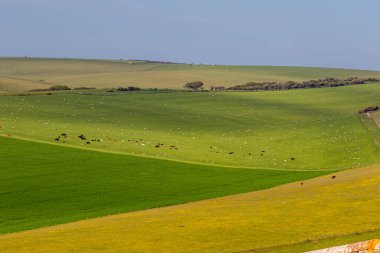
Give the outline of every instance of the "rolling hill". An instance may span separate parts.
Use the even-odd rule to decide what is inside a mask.
[[[85,86],[100,88],[113,88],[132,85],[144,88],[168,88],[181,89],[185,83],[198,80],[203,81],[207,86],[214,85],[232,86],[249,82],[288,81],[299,81],[329,77],[344,78],[355,76],[360,77],[373,77],[380,78],[380,72],[376,71],[301,67],[242,66],[226,66],[179,64],[143,61],[113,60],[54,59],[36,58],[0,58],[0,91],[6,92],[25,91],[37,88],[44,88],[48,85],[60,84],[69,86],[73,88]]]
[[[294,253],[380,237],[379,217],[380,171],[379,166],[338,172],[334,180],[329,175],[305,181],[280,186],[272,189],[208,200],[181,205],[123,214],[23,232],[0,236],[0,250],[7,252],[27,251],[32,252],[50,252],[58,250],[62,252],[80,251],[85,252],[94,251],[121,252],[146,252],[153,249],[157,252],[288,252]]]

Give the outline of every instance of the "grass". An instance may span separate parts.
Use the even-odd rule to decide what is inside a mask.
[[[88,95],[57,93],[51,96],[0,96],[0,130],[3,135],[10,134],[17,137],[55,143],[65,146],[73,146],[110,152],[125,153],[204,164],[239,167],[300,170],[331,170],[365,166],[379,161],[379,153],[378,144],[374,143],[374,136],[379,136],[379,130],[367,130],[357,113],[359,109],[378,103],[379,84],[366,85],[334,88],[268,92],[167,93],[153,94],[114,94],[98,92],[92,92]],[[104,142],[92,142],[89,146],[76,136],[83,134],[90,139],[102,139]],[[63,132],[69,136],[64,143],[53,140]],[[160,148],[154,148],[157,143],[165,144]],[[173,145],[179,149],[169,149]]]
[[[22,251],[37,252],[53,252],[58,250],[62,252],[80,251],[85,252],[97,251],[112,252],[145,252],[154,250],[156,252],[249,252],[290,252],[295,253],[376,238],[380,236],[380,201],[378,197],[380,193],[380,170],[378,166],[345,171],[334,174],[336,178],[332,180],[330,175],[306,180],[303,185],[298,182],[266,190],[185,204],[112,216],[8,235],[0,236],[0,251],[18,252]]]
[[[301,243],[294,244],[286,246],[272,248],[272,249],[261,250],[260,252],[265,253],[277,253],[298,252],[302,252],[315,250],[328,248],[337,246],[350,244],[354,242],[359,242],[364,241],[371,240],[375,238],[380,238],[380,229],[376,229],[372,231],[362,232],[358,232],[351,234],[321,239],[313,241],[308,241]]]
[[[256,170],[195,165],[141,157],[103,153],[70,148],[6,138],[0,138],[0,158],[1,162],[0,175],[0,233],[6,233],[97,217],[112,214],[165,206],[226,195],[263,189],[285,183],[321,175],[324,172],[304,172]]]
[[[192,81],[200,80],[206,83],[206,86],[215,85],[231,86],[254,81],[297,81],[329,77],[345,78],[353,76],[364,77],[380,77],[380,72],[374,71],[339,69],[296,67],[243,66],[221,66],[155,63],[140,61],[83,60],[65,59],[21,58],[0,58],[0,90],[7,91],[23,91],[35,88],[46,88],[47,85],[60,84],[73,87],[92,86],[99,88],[105,88],[132,85],[147,88],[182,88],[183,84]]]
[[[18,138],[0,138],[0,234],[11,233],[0,237],[0,252],[40,251],[106,251],[127,250],[136,252],[157,251],[193,252],[244,251],[251,249],[261,252],[298,252],[379,237],[379,191],[380,173],[378,167],[339,172],[335,181],[327,176],[287,185],[264,191],[260,190],[349,168],[355,168],[379,162],[380,131],[376,123],[380,121],[379,113],[371,114],[374,121],[365,115],[358,115],[358,110],[378,103],[380,83],[337,88],[281,91],[276,92],[150,93],[125,94],[100,91],[80,92],[55,92],[50,96],[39,94],[28,96],[0,96],[0,135]],[[42,88],[55,84],[104,88],[133,85],[143,87],[179,88],[188,81],[200,80],[209,85],[233,85],[253,81],[295,81],[328,77],[380,77],[379,72],[369,71],[313,68],[244,66],[209,66],[128,61],[16,58],[0,58],[0,93]],[[43,227],[118,213],[124,214],[47,228]],[[77,137],[82,133],[89,139],[99,139],[88,144]],[[203,200],[212,198],[251,191],[255,192],[209,200]],[[53,140],[64,132],[69,137]],[[175,206],[170,206],[198,200],[204,201]],[[19,233],[12,233],[33,228],[40,229]],[[158,207],[163,208],[134,212]],[[156,148],[157,143],[165,144]]]

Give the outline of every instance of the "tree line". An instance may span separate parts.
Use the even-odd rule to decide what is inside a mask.
[[[227,90],[255,91],[262,90],[282,90],[299,89],[312,88],[335,87],[353,85],[357,85],[371,83],[379,82],[379,80],[375,78],[369,78],[363,79],[355,77],[344,79],[339,79],[330,77],[330,78],[321,79],[298,82],[293,81],[283,82],[251,82],[241,85],[239,85],[227,88]]]

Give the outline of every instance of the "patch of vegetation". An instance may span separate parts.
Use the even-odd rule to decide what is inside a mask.
[[[379,82],[379,80],[375,78],[359,79],[361,78],[353,77],[355,78],[350,78],[342,80],[334,78],[327,78],[323,79],[313,80],[298,82],[292,81],[284,82],[262,82],[260,83],[252,82],[241,85],[230,87],[226,90],[252,91],[265,90],[284,90],[299,89],[314,88],[335,87],[364,84]]]
[[[34,92],[51,91],[64,91],[71,90],[71,88],[65,85],[54,85],[46,89],[34,89],[28,91],[30,92]]]
[[[96,88],[92,87],[75,87],[77,88],[73,88],[73,90],[96,90]]]
[[[185,84],[184,87],[184,88],[196,91],[196,90],[200,89],[204,86],[203,82],[197,81],[193,82],[190,82]]]
[[[128,86],[130,87],[120,87],[115,90],[119,91],[123,91],[121,92],[128,91],[140,91],[141,89],[137,87],[133,86]]]
[[[360,114],[370,112],[374,112],[379,110],[379,106],[371,106],[367,107],[363,109],[359,110],[359,112]]]
[[[0,138],[0,158],[1,162],[0,173],[0,233],[6,233],[112,214],[171,205],[243,192],[253,191],[324,174],[324,172],[303,172],[225,168],[167,161],[141,157],[96,152],[7,138]]]

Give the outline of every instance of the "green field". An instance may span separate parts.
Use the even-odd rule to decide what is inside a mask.
[[[141,157],[94,152],[6,138],[0,138],[0,158],[1,162],[0,173],[0,233],[6,233],[97,217],[112,214],[171,205],[243,192],[248,192],[271,187],[289,182],[322,175],[324,172],[299,172],[224,168],[180,163]]]
[[[373,164],[379,161],[379,151],[373,140],[376,130],[370,131],[357,112],[361,108],[378,103],[379,83],[349,87],[271,92],[231,92],[197,93],[111,94],[100,92],[84,94],[63,94],[27,96],[0,96],[0,121],[1,133],[21,138],[53,143],[65,146],[73,146],[110,152],[124,153],[197,163],[239,167],[302,170],[328,170],[343,169]],[[103,141],[89,144],[77,138],[81,133],[89,139],[98,139]],[[61,133],[66,133],[68,138],[54,141]],[[159,148],[155,147],[158,143],[165,144]]]
[[[102,88],[111,88],[132,85],[144,88],[182,88],[182,85],[188,82],[199,80],[204,82],[206,86],[215,85],[233,86],[249,82],[288,81],[297,81],[330,77],[345,78],[354,76],[361,77],[375,77],[380,78],[380,72],[376,71],[299,67],[241,66],[222,66],[179,64],[144,62],[146,61],[106,60],[55,59],[31,58],[0,58],[0,91],[6,92],[23,91],[38,88],[46,88],[54,84],[68,85],[72,87],[79,87],[84,86]]]
[[[0,92],[4,93],[0,97],[0,234],[4,234],[109,215],[166,206],[269,188],[342,170],[376,164],[380,162],[380,113],[359,115],[358,111],[368,106],[379,105],[380,83],[334,88],[312,89],[260,92],[182,92],[178,90],[127,92],[106,92],[108,88],[131,85],[146,88],[163,88],[180,89],[185,82],[201,80],[207,85],[222,85],[229,86],[254,81],[297,81],[329,77],[344,78],[355,76],[380,78],[380,72],[370,71],[296,67],[222,66],[179,64],[139,61],[14,58],[0,58]],[[202,219],[217,229],[204,231],[210,236],[220,229],[219,218],[227,219],[226,229],[239,230],[244,224],[235,225],[245,215],[245,225],[256,226],[252,213],[264,203],[260,216],[266,227],[287,232],[287,226],[276,226],[283,221],[281,212],[292,212],[294,220],[300,225],[297,244],[283,237],[282,248],[277,248],[268,240],[268,252],[283,252],[307,250],[347,242],[370,234],[355,228],[357,235],[343,234],[355,231],[348,227],[335,238],[322,237],[314,244],[304,240],[305,236],[302,220],[307,220],[301,208],[314,209],[308,195],[317,197],[335,182],[331,192],[341,191],[341,198],[332,198],[343,206],[350,201],[360,206],[357,199],[373,199],[374,192],[370,190],[351,201],[351,194],[345,195],[343,189],[357,193],[350,184],[362,185],[365,192],[375,184],[361,169],[359,181],[355,175],[348,181],[333,181],[329,176],[286,186],[297,210],[274,209],[269,207],[281,204],[282,188],[273,189],[274,193],[262,191],[255,198],[243,200],[237,206],[230,206],[240,195],[225,199],[209,200],[213,203],[221,202],[220,216],[207,219],[215,210],[207,203],[193,203],[205,207],[207,211],[205,218],[182,216],[185,212],[182,206],[173,207],[174,214],[167,218],[190,219],[188,223],[194,225]],[[55,92],[49,95],[41,93],[18,93],[26,90],[49,87],[54,84],[68,85],[73,88],[82,86],[102,88],[102,90]],[[156,238],[162,226],[177,232],[169,221],[161,217],[161,209],[156,209],[159,220],[150,223],[154,229],[147,237]],[[308,188],[310,193],[298,190],[307,188],[308,182],[325,182],[319,186]],[[232,235],[227,233],[215,243],[227,242]],[[111,226],[107,229],[116,238],[122,235]],[[244,237],[239,236],[235,245],[248,244]],[[129,213],[133,219],[144,216],[144,212]],[[325,221],[325,229],[335,222],[334,218]],[[269,196],[266,203],[260,194]],[[329,194],[325,194],[326,202],[331,200]],[[89,235],[88,241],[97,240]],[[142,225],[140,233],[146,234]],[[138,232],[130,230],[138,238]],[[87,140],[80,140],[82,134]],[[174,237],[167,240],[177,241]]]

